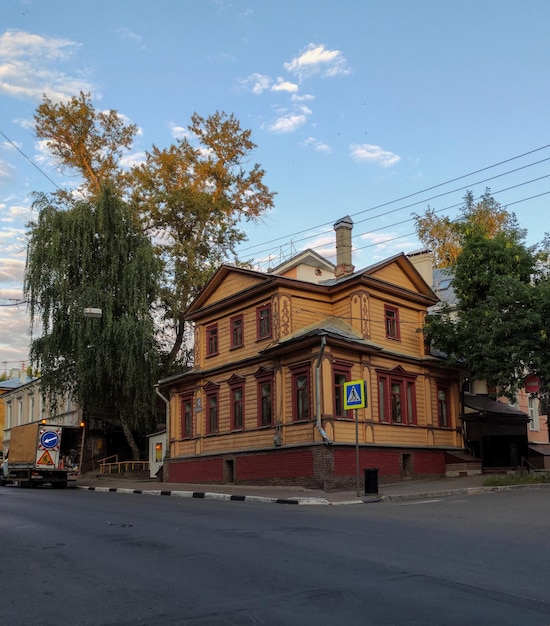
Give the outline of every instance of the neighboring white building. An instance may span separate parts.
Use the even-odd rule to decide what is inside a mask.
[[[159,471],[162,468],[167,448],[167,438],[166,429],[148,436],[149,443],[148,452],[149,467],[150,473],[150,478],[156,478]]]
[[[70,446],[71,452],[66,461],[71,468],[76,470],[80,467],[83,448],[84,429],[81,425],[82,417],[80,407],[67,396],[60,398],[55,408],[44,402],[41,389],[40,378],[24,378],[9,380],[13,389],[5,391],[1,398],[4,404],[5,416],[3,439],[3,452],[5,457],[9,450],[12,427],[44,421],[45,423],[59,425],[67,428],[63,436],[70,437]]]

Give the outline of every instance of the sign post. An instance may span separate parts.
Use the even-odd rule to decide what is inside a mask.
[[[355,409],[355,430],[356,462],[356,483],[357,497],[360,497],[360,482],[359,459],[359,445],[358,422],[358,409],[367,407],[366,383],[363,379],[344,383],[344,410],[348,410]]]

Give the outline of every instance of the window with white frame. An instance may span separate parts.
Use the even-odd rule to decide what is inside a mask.
[[[540,431],[539,408],[539,399],[533,396],[529,396],[528,401],[528,414],[530,419],[529,424],[529,430],[534,431]]]

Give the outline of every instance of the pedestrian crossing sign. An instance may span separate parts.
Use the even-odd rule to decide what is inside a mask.
[[[363,408],[367,407],[366,384],[364,380],[357,380],[344,383],[344,410]]]

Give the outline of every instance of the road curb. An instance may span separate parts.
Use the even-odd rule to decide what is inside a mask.
[[[534,483],[532,484],[497,486],[491,486],[469,487],[445,490],[426,492],[421,492],[413,494],[398,494],[381,496],[381,500],[391,502],[391,501],[410,500],[433,498],[447,497],[455,495],[474,495],[488,493],[495,493],[513,491],[525,489],[533,490],[534,489],[542,489],[550,487],[550,483]]]
[[[264,496],[242,495],[236,495],[213,492],[204,492],[169,490],[146,490],[115,487],[78,486],[78,489],[108,493],[116,493],[134,494],[158,496],[171,496],[184,498],[205,499],[214,499],[228,501],[239,501],[269,503],[296,505],[328,505],[332,504],[329,500],[322,498],[309,498],[305,497],[289,498],[277,498]]]
[[[420,492],[404,494],[373,495],[360,497],[354,500],[334,501],[325,498],[313,497],[302,497],[280,498],[265,496],[243,495],[236,495],[214,492],[198,491],[134,489],[119,487],[77,486],[78,489],[108,493],[136,494],[158,496],[168,496],[197,499],[213,499],[227,501],[252,502],[308,506],[316,505],[347,506],[351,505],[431,499],[460,495],[470,495],[505,492],[523,489],[542,489],[550,487],[550,483],[534,483],[536,484],[496,486],[468,487],[444,490]]]

